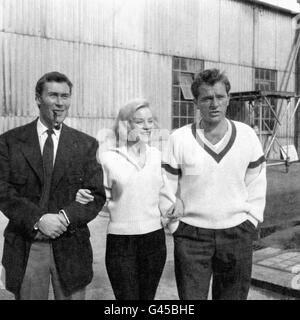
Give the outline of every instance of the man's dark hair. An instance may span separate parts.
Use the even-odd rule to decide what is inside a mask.
[[[38,79],[35,89],[35,94],[37,95],[41,95],[43,91],[44,87],[44,84],[48,82],[66,82],[70,89],[70,95],[72,92],[73,83],[69,80],[67,76],[63,74],[56,71],[55,71],[44,74],[39,80]]]
[[[203,84],[211,85],[212,86],[218,82],[220,82],[224,83],[226,90],[227,94],[228,94],[231,88],[230,82],[224,72],[221,73],[219,69],[208,69],[201,72],[196,75],[191,86],[191,90],[194,97],[197,101],[199,94],[199,87]]]

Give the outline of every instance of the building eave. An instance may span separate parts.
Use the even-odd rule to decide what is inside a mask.
[[[251,4],[265,8],[269,9],[286,14],[293,16],[294,16],[300,13],[300,4],[299,7],[299,11],[297,11],[286,8],[273,4],[271,4],[262,0],[238,0],[236,1],[244,2],[250,4]]]

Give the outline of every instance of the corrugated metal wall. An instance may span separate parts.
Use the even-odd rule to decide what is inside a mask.
[[[110,126],[119,108],[126,100],[135,96],[144,96],[149,99],[155,110],[162,127],[171,128],[171,85],[172,55],[181,56],[205,60],[205,67],[217,66],[226,71],[232,81],[232,91],[252,90],[254,83],[254,67],[269,68],[278,70],[278,79],[285,69],[293,38],[291,17],[278,12],[255,7],[242,1],[231,0],[27,0],[0,0],[0,133],[19,124],[25,123],[38,114],[34,99],[34,87],[37,80],[45,71],[56,70],[66,73],[74,83],[73,104],[71,109],[69,122],[78,128],[95,136],[99,126]],[[294,72],[288,88],[294,92]]]
[[[88,123],[98,119],[98,124],[103,123],[103,120],[111,120],[104,123],[109,123],[116,115],[119,108],[129,99],[133,97],[147,97],[160,120],[167,122],[171,112],[170,108],[166,108],[171,99],[171,57],[121,49],[95,46],[73,42],[68,42],[6,33],[2,33],[0,37],[0,50],[3,60],[1,74],[1,95],[0,114],[4,116],[20,116],[26,123],[26,116],[38,115],[38,111],[34,99],[34,87],[37,80],[42,74],[51,70],[58,70],[68,75],[74,84],[72,103],[69,113],[71,117],[82,118],[83,130],[92,134],[97,134]],[[8,127],[3,124],[1,131]],[[13,124],[11,120],[7,123]]]
[[[0,0],[0,30],[7,33],[13,33],[35,37],[68,41],[108,47],[129,49],[165,55],[176,55],[249,66],[253,66],[253,58],[257,66],[262,67],[283,70],[288,54],[292,36],[291,23],[291,17],[278,12],[253,6],[253,4],[235,0],[84,0]]]

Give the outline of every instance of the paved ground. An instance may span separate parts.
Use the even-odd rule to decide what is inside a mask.
[[[104,261],[105,245],[107,218],[99,216],[89,224],[91,232],[91,239],[94,251],[94,277],[92,283],[88,286],[87,295],[87,299],[92,300],[106,300],[115,299],[106,273]],[[167,245],[168,253],[166,265],[160,282],[156,297],[157,300],[178,300],[178,298],[174,276],[173,249],[173,244],[172,237],[167,233]],[[272,290],[265,289],[261,287],[252,286],[248,298],[250,300],[280,300],[295,299],[286,294],[277,293]],[[0,240],[0,253],[2,256],[3,236],[3,230],[6,224],[6,218],[1,215],[0,218],[0,231],[1,235]],[[14,297],[4,289],[0,289],[0,300],[10,300]]]
[[[264,256],[259,256],[257,260],[257,252],[254,257],[254,267],[253,278],[259,279],[259,281],[253,282],[259,286],[252,286],[249,295],[249,300],[279,300],[294,299],[290,294],[281,288],[275,291],[274,287],[271,287],[267,284],[273,282],[284,283],[288,286],[293,276],[283,269],[290,266],[284,262],[285,266],[281,264],[278,269],[274,268],[274,262],[278,261],[288,251],[292,250],[297,252],[300,247],[300,219],[299,215],[300,197],[300,188],[299,184],[300,168],[300,162],[291,165],[287,174],[285,166],[268,167],[267,174],[268,181],[267,198],[267,204],[265,212],[265,220],[262,226],[261,233],[262,239],[259,240],[257,247],[276,249],[280,250],[280,257],[272,255],[271,257],[262,250]],[[114,298],[106,272],[104,258],[107,218],[98,216],[95,220],[90,223],[91,235],[91,239],[94,251],[94,278],[92,282],[88,287],[87,298],[93,300],[105,300]],[[174,277],[173,250],[173,244],[172,237],[167,234],[167,239],[168,255],[166,265],[160,283],[157,294],[156,299],[174,300],[178,299]],[[0,256],[2,256],[3,238],[3,231],[7,221],[0,211]],[[0,300],[9,299],[13,299],[13,296],[1,287],[1,276],[0,279]],[[279,275],[277,271],[284,272]],[[260,261],[257,265],[255,261]],[[281,276],[283,280],[279,281]],[[268,263],[271,268],[268,268]]]
[[[288,172],[286,172],[286,168],[284,165],[274,166],[267,166],[267,189],[266,206],[264,214],[264,221],[262,225],[264,227],[288,224],[293,220],[299,220],[300,194],[299,175],[300,177],[300,162],[290,164]]]

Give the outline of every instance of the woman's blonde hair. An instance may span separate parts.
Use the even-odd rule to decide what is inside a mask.
[[[130,100],[120,109],[113,128],[117,143],[119,141],[126,141],[128,138],[128,134],[130,130],[129,122],[133,119],[133,116],[136,111],[140,109],[145,107],[150,109],[149,103],[146,99],[142,98],[137,98]]]

